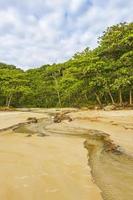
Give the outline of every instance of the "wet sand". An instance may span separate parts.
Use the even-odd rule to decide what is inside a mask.
[[[94,136],[89,135],[85,143],[85,146],[88,151],[88,163],[92,170],[92,175],[96,183],[102,191],[102,195],[104,200],[132,200],[133,198],[133,157],[123,152],[120,147],[118,147],[112,143],[111,142],[108,137],[103,137],[99,134]]]

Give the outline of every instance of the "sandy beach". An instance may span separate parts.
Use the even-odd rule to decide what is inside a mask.
[[[71,200],[75,199],[79,200],[83,199],[84,200],[88,199],[92,200],[101,200],[102,198],[100,193],[100,189],[93,183],[89,167],[87,163],[87,152],[83,145],[84,139],[79,138],[59,137],[48,137],[42,138],[36,137],[28,138],[21,134],[10,134],[10,131],[8,131],[4,135],[1,131],[0,142],[1,142],[0,149],[0,160],[1,164],[0,169],[0,199],[7,200],[39,200],[37,199],[44,200],[42,199],[51,200]],[[39,118],[46,117],[45,114],[28,113],[14,112],[8,113],[0,113],[0,128],[3,128],[14,125],[17,123],[24,122],[26,121],[27,117],[35,117]]]
[[[5,132],[1,132],[0,139],[1,144],[0,147],[0,160],[1,164],[0,169],[0,199],[5,200],[44,200],[74,200],[72,199],[81,200],[100,200],[105,199],[114,200],[119,190],[106,197],[106,191],[110,190],[109,194],[113,187],[105,187],[105,184],[107,180],[101,169],[105,169],[105,174],[107,169],[111,164],[113,159],[117,159],[116,155],[111,155],[107,153],[101,156],[101,158],[105,164],[104,165],[97,159],[92,159],[96,157],[95,153],[90,160],[90,165],[88,165],[88,155],[87,151],[84,147],[85,138],[66,135],[62,133],[74,134],[78,133],[82,134],[91,129],[94,130],[102,131],[110,135],[110,139],[114,141],[115,144],[119,145],[121,149],[129,155],[133,155],[133,111],[80,111],[72,111],[68,114],[72,119],[71,123],[65,120],[60,123],[49,123],[45,128],[45,132],[49,134],[50,132],[50,136],[42,137],[35,135],[31,137],[26,137],[26,134],[18,133],[12,133],[11,129]],[[49,119],[48,113],[44,112],[39,113],[25,112],[0,112],[0,129],[6,128],[26,121],[28,117],[32,117]],[[124,166],[119,174],[120,182],[121,180],[121,174],[123,174],[124,170],[128,171],[132,170],[132,161],[127,164],[127,160],[122,158],[117,165],[119,168],[124,162]],[[111,173],[117,177],[115,170],[117,166],[113,165],[107,172],[107,175]],[[127,196],[128,200],[131,200],[132,194],[128,194],[128,189],[132,191],[132,189],[127,183]],[[110,183],[115,185],[115,188],[119,183],[112,177]],[[118,200],[126,200],[124,194],[123,197],[119,196]],[[105,188],[105,197],[101,192],[101,188]],[[133,182],[130,175],[129,179],[129,183]],[[102,184],[101,181],[101,177],[105,177]],[[102,142],[95,144],[98,146]],[[97,169],[101,172],[97,174]],[[128,169],[124,167],[128,165]]]

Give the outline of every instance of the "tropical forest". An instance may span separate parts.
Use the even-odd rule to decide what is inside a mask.
[[[10,64],[0,63],[0,106],[11,107],[43,107],[47,108],[54,107],[91,107],[96,106],[102,107],[109,104],[129,106],[133,104],[133,32],[133,23],[121,23],[110,27],[109,27],[104,31],[102,36],[98,38],[98,44],[96,48],[92,49],[88,47],[81,52],[77,52],[71,59],[63,63],[58,63],[48,64],[25,71],[19,67]]]

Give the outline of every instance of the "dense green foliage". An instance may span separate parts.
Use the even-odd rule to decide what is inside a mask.
[[[132,104],[133,76],[133,23],[122,23],[111,27],[106,30],[101,38],[99,38],[99,43],[98,47],[92,50],[86,48],[83,52],[75,54],[71,59],[66,62],[61,64],[45,65],[39,68],[29,70],[25,72],[23,70],[19,69],[12,65],[0,64],[0,106],[27,107],[66,107],[68,106],[73,107],[95,105],[99,104],[101,106],[109,104]]]

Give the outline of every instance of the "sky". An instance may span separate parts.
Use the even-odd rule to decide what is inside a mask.
[[[50,64],[54,63],[63,62],[69,59],[74,54],[81,51],[87,47],[94,48],[97,46],[97,38],[102,35],[103,31],[109,26],[122,22],[129,22],[133,21],[133,0],[0,0],[0,62],[2,62],[15,65],[24,69],[36,67],[46,64]]]

